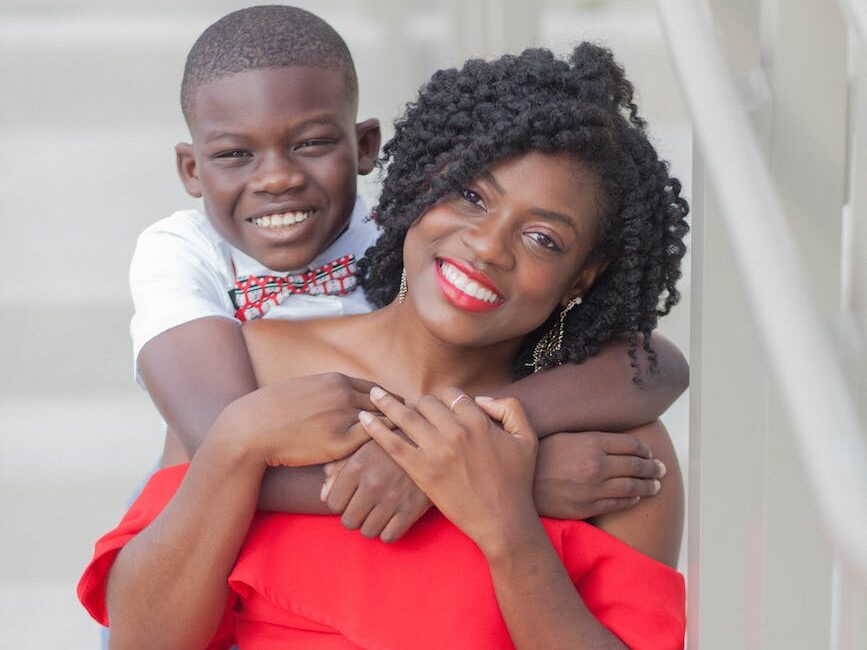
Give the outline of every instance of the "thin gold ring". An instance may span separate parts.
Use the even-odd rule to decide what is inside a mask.
[[[472,401],[470,397],[466,393],[462,393],[453,400],[449,406],[449,410],[454,413],[456,404],[462,399],[465,398]]]

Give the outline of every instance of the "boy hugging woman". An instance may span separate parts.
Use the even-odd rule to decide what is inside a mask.
[[[78,590],[85,607],[104,625],[112,615],[112,644],[169,647],[179,638],[193,639],[192,647],[233,642],[242,619],[225,613],[230,590],[217,565],[233,566],[255,510],[329,516],[346,534],[396,551],[412,542],[415,526],[431,526],[433,504],[485,552],[489,541],[475,530],[488,514],[461,515],[390,437],[421,450],[427,438],[416,411],[441,428],[446,417],[467,418],[462,428],[487,427],[477,415],[515,435],[533,438],[529,482],[535,516],[598,522],[647,500],[667,500],[668,539],[680,538],[679,496],[679,477],[667,437],[651,424],[685,388],[687,371],[682,356],[668,341],[654,334],[659,293],[668,291],[662,314],[674,303],[686,209],[673,178],[659,180],[672,195],[667,268],[654,279],[656,298],[646,315],[588,327],[579,345],[573,342],[574,313],[593,314],[593,292],[615,274],[621,249],[590,248],[556,304],[539,294],[540,321],[519,332],[520,313],[489,326],[476,319],[461,330],[464,316],[503,313],[511,298],[541,292],[542,271],[508,290],[490,269],[530,268],[550,269],[592,242],[601,224],[584,233],[569,211],[617,210],[616,200],[568,194],[562,211],[548,209],[547,196],[560,196],[559,165],[546,170],[541,186],[532,179],[562,151],[573,151],[567,124],[552,148],[497,156],[462,189],[434,193],[460,173],[462,162],[448,160],[449,143],[442,143],[440,168],[419,148],[427,177],[421,187],[408,188],[413,162],[401,148],[400,133],[428,118],[411,110],[384,154],[392,159],[385,191],[373,220],[356,192],[356,177],[375,169],[381,136],[377,119],[357,121],[358,83],[352,59],[342,38],[323,20],[296,7],[266,6],[234,11],[201,34],[187,57],[180,99],[192,141],[176,145],[178,171],[188,194],[203,200],[204,212],[182,210],[146,229],[138,241],[129,276],[136,310],[132,322],[136,374],[168,424],[162,468],[182,467],[179,473],[158,472],[119,529],[102,539]],[[231,515],[208,517],[197,496],[221,462],[226,448],[262,451],[262,471],[225,499],[253,498]],[[611,116],[631,104],[632,121],[623,125],[600,109],[584,108],[589,127],[608,126],[626,142],[640,138],[643,124],[633,111],[630,86],[606,50],[577,48],[571,65],[599,69],[610,79]],[[398,344],[406,318],[388,320],[406,304],[433,333],[449,327],[440,370],[429,370],[430,350],[419,344],[417,358]],[[478,74],[568,74],[569,65],[530,51],[518,59],[505,57]],[[426,294],[428,280],[403,247],[427,236],[428,248],[450,248],[431,268],[440,293]],[[499,610],[516,645],[523,634],[491,564]],[[418,102],[473,92],[458,84],[441,89],[436,74]],[[397,235],[391,214],[400,194],[416,196],[401,208],[417,216]],[[592,188],[603,172],[570,164],[572,176]],[[266,327],[254,321],[332,318],[336,320]],[[656,561],[675,563],[677,544],[665,542]],[[520,204],[515,172],[537,191]],[[546,220],[542,226],[510,225],[519,213]],[[461,347],[465,367],[447,364],[452,346]],[[124,586],[112,588],[107,572],[116,559],[119,577]],[[471,219],[464,232],[449,234],[455,219]],[[371,352],[393,333],[396,346]],[[435,313],[440,298],[458,312]],[[663,239],[647,231],[648,252]],[[205,527],[217,547],[192,532]],[[516,346],[527,336],[534,340],[529,353]],[[328,545],[336,531],[321,530],[321,544]],[[406,401],[389,402],[381,384]],[[429,403],[427,386],[447,408]],[[500,220],[478,225],[496,212]]]

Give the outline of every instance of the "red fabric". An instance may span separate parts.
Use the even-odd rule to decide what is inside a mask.
[[[475,544],[435,510],[430,512],[397,544],[387,545],[343,528],[338,517],[258,513],[228,582],[241,599],[233,614],[239,646],[261,650],[298,647],[312,650],[465,648],[513,648],[496,602],[487,565]],[[594,527],[581,522],[542,520],[583,601],[596,617],[633,650],[682,649],[685,624],[685,598],[683,576]],[[166,503],[183,476],[177,467],[157,473],[119,527],[97,543],[97,553],[79,585],[79,597],[94,617],[104,611],[104,582],[116,550],[132,537],[134,525],[145,526],[147,517],[133,511],[148,506],[153,518]]]
[[[106,606],[106,593],[108,573],[115,559],[122,548],[152,521],[156,518],[178,489],[189,466],[185,464],[164,469],[154,474],[117,527],[99,539],[96,543],[93,558],[79,581],[77,592],[80,601],[91,616],[103,626],[110,626]],[[223,650],[231,647],[235,636],[231,606],[227,604],[227,610],[211,644],[207,645],[207,650]]]

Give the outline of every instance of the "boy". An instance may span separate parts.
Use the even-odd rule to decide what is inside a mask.
[[[380,144],[379,123],[374,119],[356,123],[358,89],[353,62],[345,43],[327,23],[305,11],[293,7],[267,6],[239,10],[217,21],[200,36],[188,55],[181,94],[182,107],[193,141],[176,146],[178,170],[188,194],[203,199],[206,216],[194,211],[179,212],[147,229],[140,237],[131,267],[131,285],[136,311],[131,325],[137,373],[169,426],[163,462],[170,465],[192,456],[223,407],[257,387],[238,323],[260,317],[305,318],[356,313],[370,309],[361,291],[355,291],[354,264],[377,236],[356,193],[356,176],[373,170]],[[685,387],[685,364],[673,345],[656,339],[660,373],[647,376],[647,386],[636,388],[622,343],[614,343],[583,364],[537,374],[516,384],[513,393],[522,399],[540,436],[557,431],[636,426],[658,416]],[[346,460],[332,467],[325,486],[321,467],[271,469],[264,483],[259,507],[274,510],[342,513],[344,525],[392,542],[426,511],[431,503],[372,441]],[[538,505],[550,515],[582,519],[630,504],[656,491],[664,469],[640,442],[628,435],[598,434],[556,436],[540,450]],[[368,397],[369,383],[338,374],[296,379],[295,402],[284,406],[298,425],[328,433],[356,427],[358,409],[375,410]],[[576,404],[565,421],[552,421],[547,404]],[[581,470],[563,460],[582,458]],[[586,403],[578,404],[574,394],[582,394]]]

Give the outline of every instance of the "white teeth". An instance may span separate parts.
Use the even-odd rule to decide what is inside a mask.
[[[494,303],[500,300],[499,296],[472,280],[456,267],[443,261],[441,268],[442,273],[448,281],[461,291],[479,300],[490,303]]]
[[[276,228],[288,226],[303,222],[311,216],[311,212],[288,212],[279,214],[267,215],[262,217],[258,217],[251,220],[257,226],[268,228]]]

